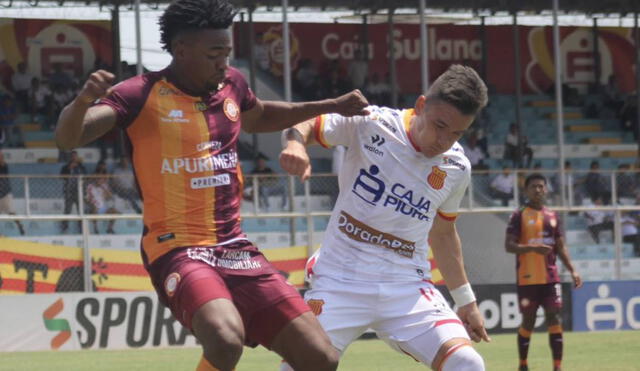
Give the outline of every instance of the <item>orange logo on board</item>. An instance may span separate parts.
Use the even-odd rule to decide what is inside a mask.
[[[427,179],[428,183],[433,189],[438,190],[443,188],[447,174],[444,170],[442,170],[437,166],[433,166],[432,168],[432,172],[428,175]]]
[[[310,308],[313,313],[317,316],[321,314],[322,312],[322,306],[325,304],[324,300],[318,299],[311,299],[307,301],[307,304]]]
[[[238,121],[240,115],[240,111],[239,108],[233,99],[229,98],[226,98],[223,104],[223,110],[228,119],[234,122]]]

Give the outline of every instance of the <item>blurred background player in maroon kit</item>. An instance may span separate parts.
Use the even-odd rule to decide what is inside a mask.
[[[231,48],[230,27],[236,12],[227,0],[176,0],[167,7],[160,19],[161,41],[173,60],[166,69],[131,78],[113,87],[114,75],[102,70],[92,73],[77,97],[61,112],[56,131],[56,140],[59,147],[66,150],[87,144],[117,126],[123,129],[130,143],[133,168],[144,204],[143,217],[142,256],[160,300],[171,309],[175,318],[192,331],[203,347],[203,356],[197,370],[233,370],[241,356],[244,344],[255,346],[260,344],[275,351],[296,368],[302,370],[336,370],[339,355],[300,296],[246,237],[240,227],[240,211],[242,176],[237,155],[237,144],[240,128],[250,133],[279,131],[301,121],[326,113],[335,112],[347,116],[368,114],[365,108],[368,103],[358,90],[337,98],[305,103],[270,102],[257,99],[240,72],[228,65]]]
[[[528,371],[527,358],[530,339],[535,324],[537,308],[541,305],[544,309],[546,323],[548,327],[549,339],[553,360],[553,371],[561,371],[563,343],[561,317],[562,303],[561,285],[555,258],[560,258],[572,277],[574,288],[582,287],[582,279],[573,266],[564,242],[564,232],[557,214],[544,206],[547,190],[547,182],[545,177],[537,172],[528,176],[525,181],[525,191],[528,200],[527,204],[512,214],[507,229],[505,247],[507,252],[516,254],[516,264],[519,307],[522,314],[522,322],[518,331],[519,371]]]

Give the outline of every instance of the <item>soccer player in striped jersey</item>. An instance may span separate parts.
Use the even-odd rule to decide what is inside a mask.
[[[112,87],[113,74],[102,70],[92,73],[77,97],[61,112],[56,129],[56,140],[59,147],[66,150],[87,144],[117,126],[123,129],[130,145],[133,168],[144,204],[144,227],[141,246],[143,260],[161,302],[168,306],[177,320],[192,331],[203,347],[203,357],[197,370],[231,370],[236,366],[245,344],[253,346],[260,344],[275,351],[299,370],[334,370],[337,366],[338,356],[318,322],[295,289],[287,283],[256,247],[248,241],[240,226],[240,206],[243,179],[237,152],[237,143],[240,129],[250,133],[278,131],[317,115],[334,112],[349,116],[366,114],[367,101],[357,90],[337,98],[313,102],[295,103],[261,101],[255,97],[241,73],[228,65],[232,42],[229,28],[236,13],[228,0],[176,0],[167,7],[160,19],[161,41],[173,59],[167,69],[134,77]]]
[[[543,306],[549,334],[549,344],[551,348],[554,371],[561,371],[563,344],[561,317],[562,301],[561,286],[556,263],[556,256],[560,258],[571,274],[575,289],[582,286],[581,277],[574,268],[565,245],[561,222],[556,213],[544,206],[547,190],[547,180],[542,174],[534,173],[525,178],[525,191],[528,201],[526,205],[512,214],[507,229],[505,247],[507,252],[516,254],[517,286],[520,313],[522,313],[522,321],[517,338],[520,363],[519,371],[528,371],[527,358],[530,340],[534,326],[538,307]]]
[[[340,192],[320,248],[307,263],[311,286],[305,297],[336,348],[342,352],[369,327],[394,349],[436,370],[451,371],[484,371],[484,362],[469,341],[490,341],[464,269],[460,240],[455,225],[458,208],[470,180],[471,166],[458,141],[473,122],[475,115],[487,104],[487,91],[484,83],[473,69],[455,64],[436,80],[425,95],[418,97],[414,109],[402,110],[371,106],[369,116],[347,117],[337,114],[322,115],[288,129],[285,134],[285,147],[280,158],[282,167],[290,173],[306,179],[311,171],[305,145],[316,143],[326,146],[344,145],[347,149],[338,178]],[[457,316],[432,282],[428,256],[431,249],[447,286],[458,308]]]

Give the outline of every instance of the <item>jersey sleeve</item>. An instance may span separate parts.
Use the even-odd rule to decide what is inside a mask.
[[[314,125],[314,136],[317,142],[326,148],[327,148],[339,145],[349,146],[350,140],[355,133],[359,124],[365,122],[367,116],[357,116],[347,117],[337,114],[324,114],[326,115],[317,116]]]
[[[126,80],[114,86],[111,94],[106,97],[99,100],[95,105],[106,105],[111,107],[116,113],[117,117],[116,122],[116,126],[125,129],[133,122],[143,107],[153,84],[149,82],[147,75],[141,75]]]
[[[467,166],[465,170],[464,178],[452,192],[449,196],[440,206],[438,210],[438,215],[443,218],[451,221],[455,220],[458,214],[458,210],[462,199],[469,184],[471,175],[470,170],[470,166]]]
[[[248,85],[247,81],[241,73],[237,69],[230,67],[228,71],[227,77],[237,90],[237,94],[239,101],[239,107],[242,112],[247,111],[253,108],[257,104],[257,99],[255,95]]]
[[[520,238],[521,224],[521,215],[522,215],[520,210],[513,212],[509,219],[506,232],[507,235],[511,235],[519,239]]]

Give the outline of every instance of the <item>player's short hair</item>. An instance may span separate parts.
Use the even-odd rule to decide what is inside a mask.
[[[236,11],[228,0],[173,0],[159,19],[161,43],[163,48],[171,54],[171,43],[174,37],[184,32],[204,30],[205,29],[226,29],[231,26]]]
[[[525,180],[525,188],[527,188],[530,183],[535,180],[542,180],[546,186],[547,182],[547,180],[545,176],[539,173],[534,173],[529,175],[528,175]]]
[[[427,102],[432,101],[442,101],[450,104],[460,111],[463,115],[475,115],[483,108],[487,105],[488,99],[487,87],[481,78],[473,68],[456,64],[451,66],[441,75],[436,80],[430,87],[426,94]]]

